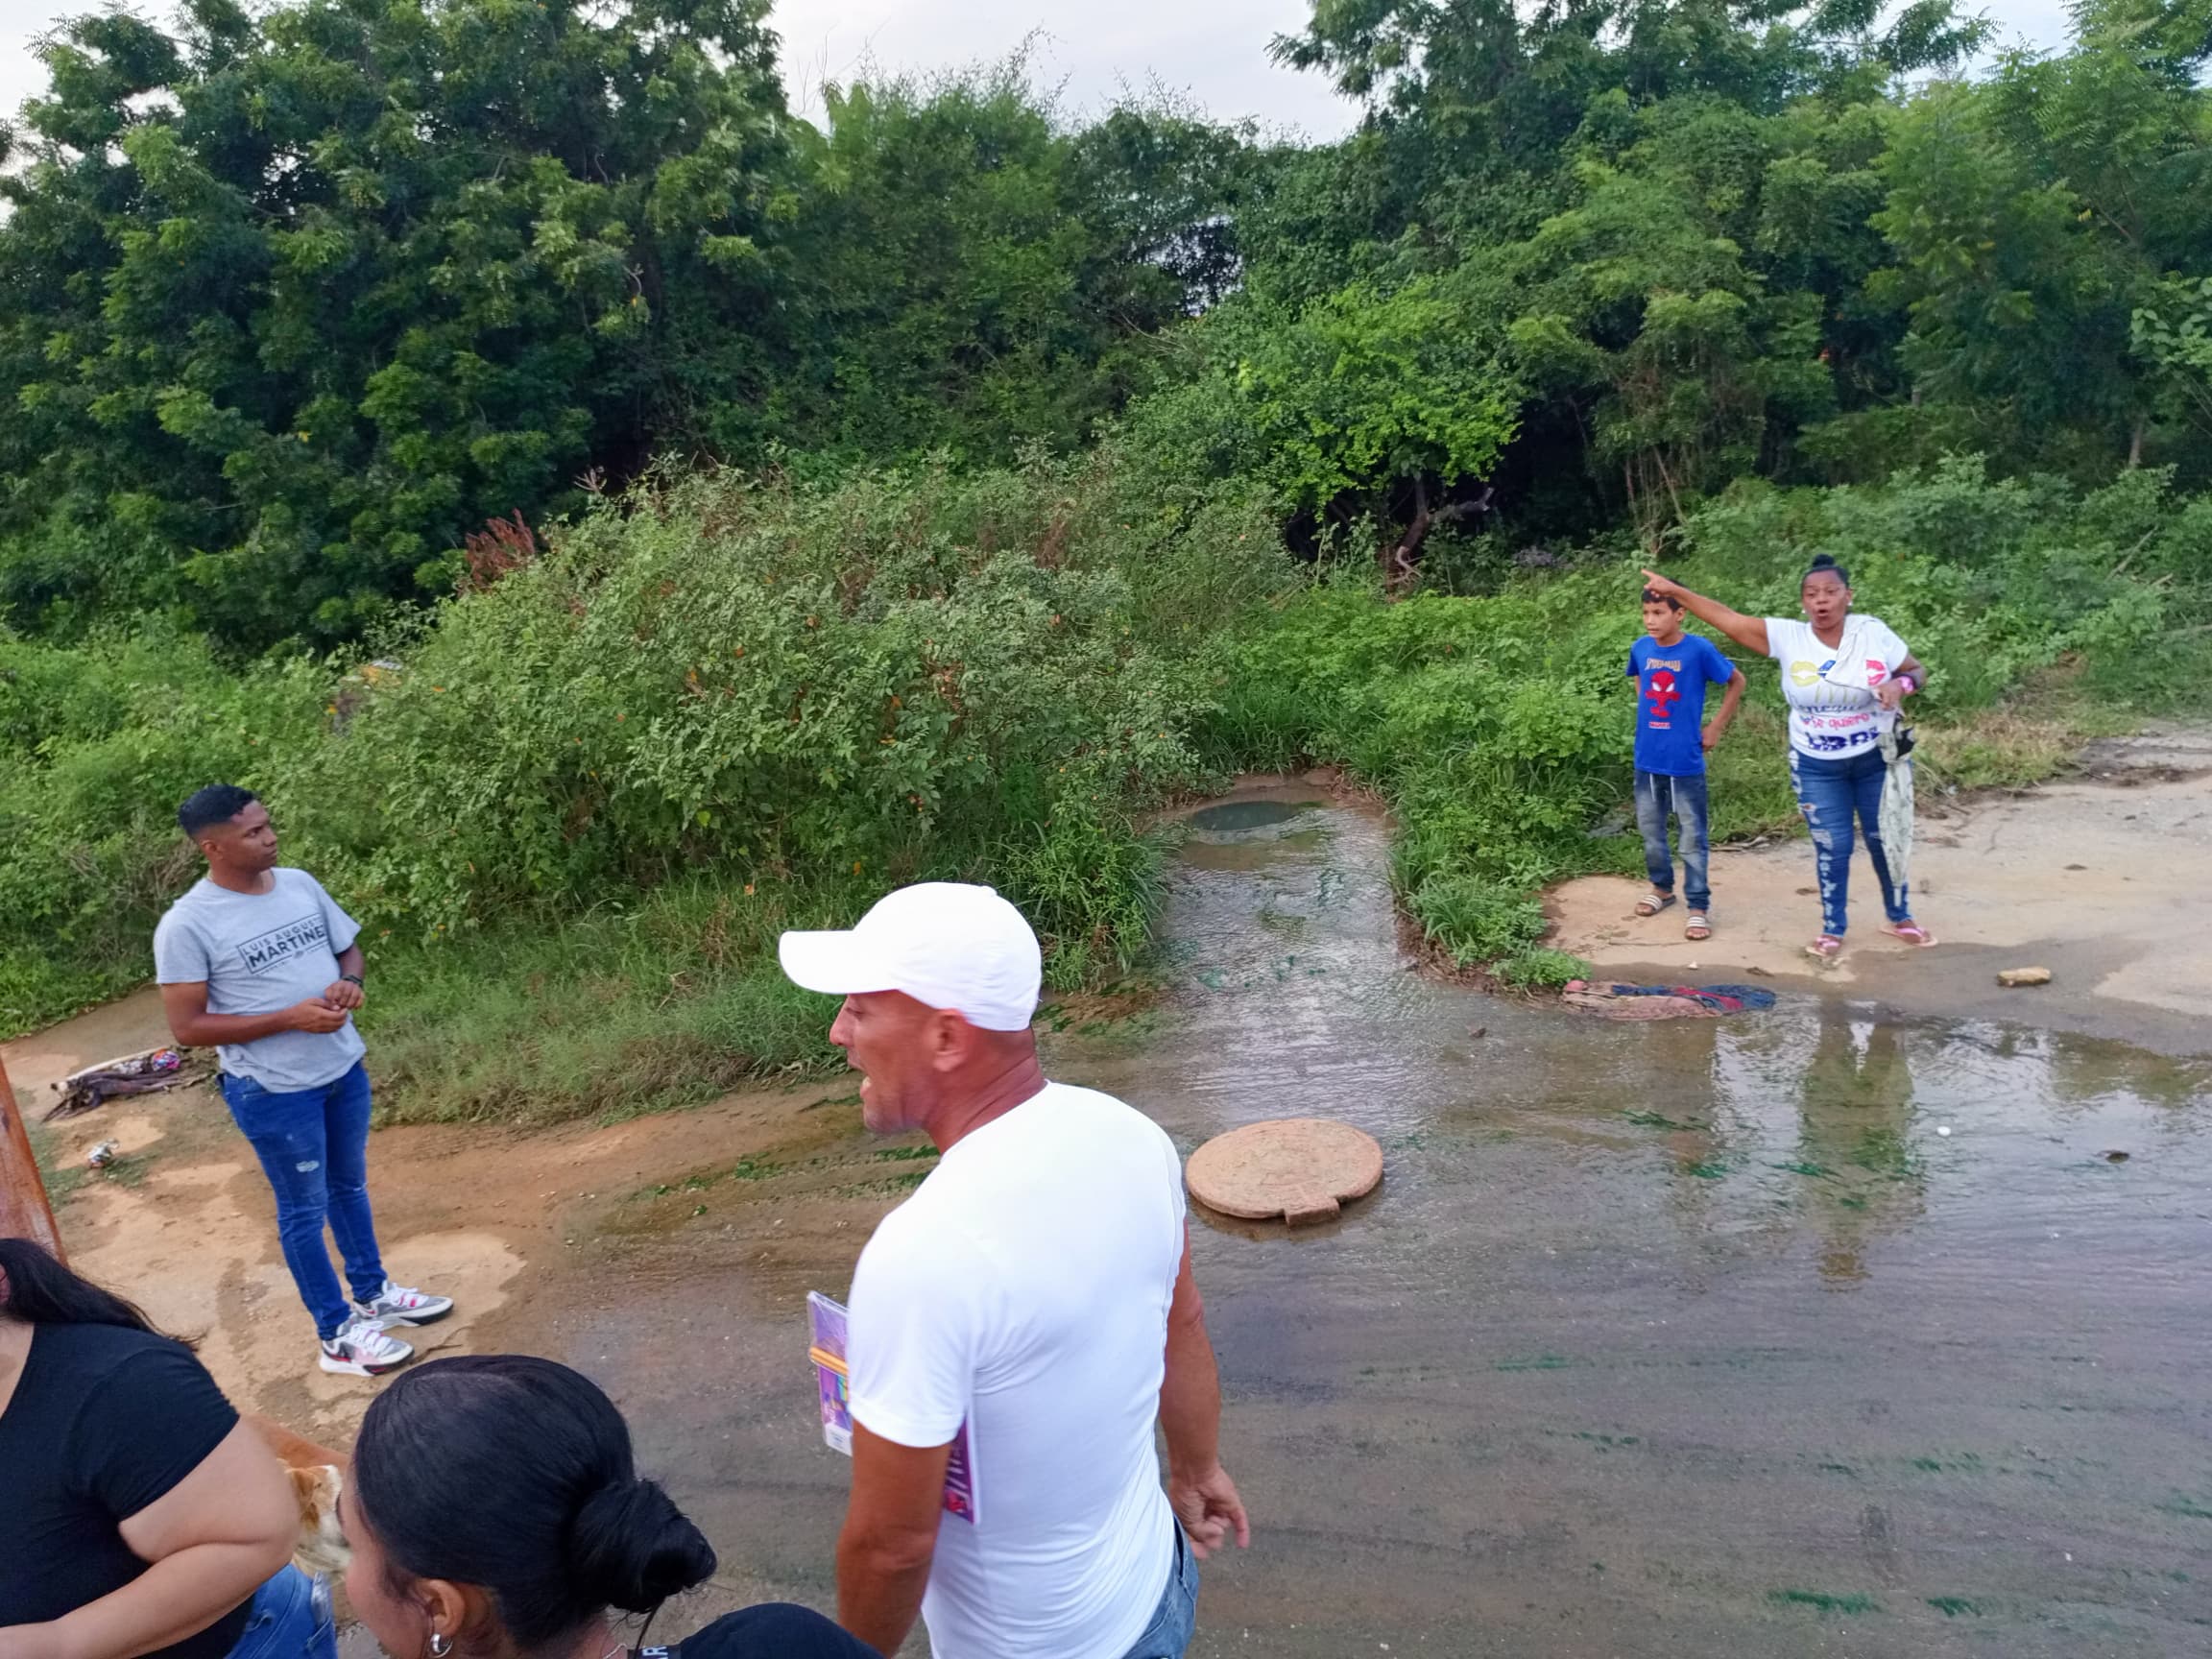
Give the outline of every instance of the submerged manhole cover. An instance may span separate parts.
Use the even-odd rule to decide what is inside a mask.
[[[1284,824],[1312,809],[1319,803],[1253,800],[1228,802],[1193,812],[1186,821],[1190,827],[1202,832],[1223,834],[1237,833]]]
[[[1205,1205],[1225,1214],[1245,1219],[1283,1218],[1292,1225],[1334,1219],[1342,1203],[1367,1194],[1379,1184],[1382,1173],[1382,1151],[1373,1137],[1348,1124],[1317,1118],[1262,1121],[1219,1136],[1201,1146],[1190,1160],[1185,1173],[1190,1191]]]

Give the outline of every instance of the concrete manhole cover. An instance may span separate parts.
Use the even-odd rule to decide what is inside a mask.
[[[1342,1204],[1369,1193],[1382,1177],[1382,1151],[1373,1137],[1348,1124],[1317,1118],[1262,1121],[1219,1136],[1201,1146],[1189,1161],[1185,1176],[1191,1194],[1214,1211],[1243,1219],[1282,1218],[1293,1225],[1334,1219]]]

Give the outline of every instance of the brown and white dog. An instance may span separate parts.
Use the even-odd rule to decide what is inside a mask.
[[[338,1499],[343,1487],[346,1456],[311,1441],[267,1418],[249,1413],[248,1420],[286,1468],[299,1506],[299,1529],[293,1560],[306,1574],[342,1574],[350,1559],[337,1517]]]

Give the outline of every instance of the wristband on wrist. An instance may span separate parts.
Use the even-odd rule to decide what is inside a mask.
[[[349,974],[342,974],[340,977],[342,981],[352,983],[358,987],[365,989],[365,981],[360,975]]]
[[[1920,687],[1920,684],[1917,678],[1910,673],[1900,673],[1895,677],[1903,685],[1908,693],[1916,693]]]

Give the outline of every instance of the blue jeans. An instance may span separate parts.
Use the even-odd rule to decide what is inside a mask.
[[[367,1142],[373,1100],[366,1070],[359,1063],[330,1084],[304,1091],[274,1093],[252,1080],[225,1073],[221,1086],[232,1118],[250,1142],[275,1192],[281,1250],[301,1296],[325,1340],[334,1336],[351,1313],[323,1239],[326,1221],[343,1256],[355,1301],[368,1302],[382,1291],[385,1281],[367,1190]]]
[[[1858,755],[1839,758],[1815,757],[1791,751],[1791,776],[1802,814],[1809,827],[1815,849],[1825,934],[1838,938],[1844,937],[1850,866],[1854,847],[1854,814],[1882,889],[1886,913],[1891,924],[1907,921],[1911,915],[1907,886],[1893,881],[1880,832],[1880,805],[1887,768],[1879,748],[1870,748]]]
[[[337,1651],[329,1584],[322,1575],[310,1576],[289,1563],[256,1591],[251,1603],[247,1625],[226,1659],[336,1659]]]
[[[1634,778],[1637,823],[1644,840],[1648,876],[1654,890],[1671,894],[1674,888],[1674,870],[1668,840],[1668,819],[1671,814],[1677,821],[1688,908],[1701,913],[1709,908],[1707,781],[1704,776],[1677,777],[1638,770]]]
[[[1180,1526],[1172,1523],[1175,1555],[1168,1581],[1150,1625],[1123,1659],[1182,1659],[1193,1636],[1199,1578],[1198,1562]]]

